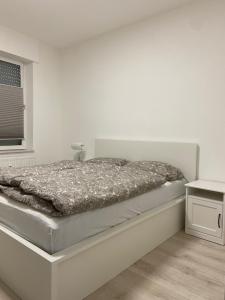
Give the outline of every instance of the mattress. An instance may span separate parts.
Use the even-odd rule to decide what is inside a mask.
[[[35,210],[23,204],[14,201],[4,195],[0,195],[0,222],[5,226],[27,240],[49,253],[52,254],[67,248],[83,240],[93,236],[110,228],[133,218],[149,210],[166,203],[184,194],[185,190],[184,186],[185,182],[183,179],[178,181],[167,182],[160,187],[149,192],[119,203],[107,207],[65,217],[51,217]]]

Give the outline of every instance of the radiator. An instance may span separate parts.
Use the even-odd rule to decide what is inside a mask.
[[[36,158],[34,157],[24,157],[20,156],[22,157],[0,157],[0,167],[22,167],[31,166],[36,164]]]

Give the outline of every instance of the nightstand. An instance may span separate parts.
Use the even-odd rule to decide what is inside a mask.
[[[225,188],[225,183],[221,182],[213,181],[198,180],[193,182],[186,184],[186,211],[185,232],[195,236],[201,238],[220,244],[225,245],[224,216]]]

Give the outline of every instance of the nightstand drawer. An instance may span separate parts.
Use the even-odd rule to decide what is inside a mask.
[[[221,237],[222,235],[223,222],[222,218],[223,214],[223,206],[222,202],[218,201],[213,201],[205,199],[201,199],[193,196],[189,196],[187,206],[187,213],[186,217],[187,227],[191,229],[216,237]]]

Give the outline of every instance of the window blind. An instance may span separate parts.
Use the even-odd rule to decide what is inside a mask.
[[[0,60],[0,140],[9,140],[13,139],[16,140],[20,140],[24,138],[24,104],[23,89],[21,86],[21,69],[20,65],[10,63]]]
[[[4,85],[0,85],[0,107],[1,105],[0,114],[0,139],[24,139],[24,114],[23,93],[23,89],[16,87]]]

